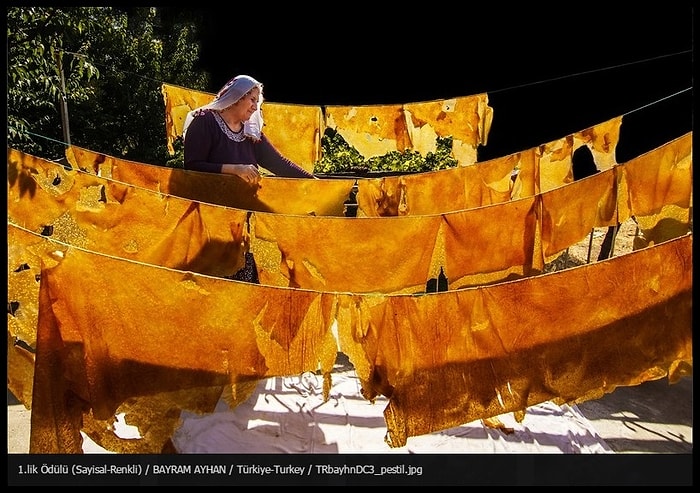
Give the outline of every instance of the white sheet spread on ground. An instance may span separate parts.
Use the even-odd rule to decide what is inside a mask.
[[[406,447],[390,448],[384,441],[386,425],[382,414],[388,400],[382,397],[371,403],[360,395],[360,384],[351,365],[337,365],[332,377],[333,383],[328,401],[323,402],[323,377],[311,373],[290,377],[273,377],[261,381],[250,398],[233,409],[222,399],[214,412],[203,416],[183,412],[183,424],[173,435],[172,442],[180,454],[252,454],[281,453],[300,454],[387,453],[545,453],[555,454],[600,453],[614,453],[575,406],[559,406],[549,402],[529,408],[522,423],[518,423],[511,412],[497,417],[504,427],[494,428],[477,421],[438,432],[409,438]]]

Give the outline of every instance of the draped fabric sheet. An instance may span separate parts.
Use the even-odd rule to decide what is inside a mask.
[[[526,195],[514,196],[514,182],[512,178],[513,173],[525,160],[534,159],[534,149],[500,158],[477,163],[472,166],[450,168],[443,170],[405,175],[362,179],[358,180],[357,200],[359,217],[382,217],[438,214],[506,202],[514,198],[521,198]],[[528,188],[534,191],[534,185]],[[532,192],[528,196],[536,195]]]
[[[329,291],[316,268],[324,262],[309,263],[293,245],[308,245],[310,240],[342,238],[346,227],[314,229],[307,226],[318,219],[343,220],[346,225],[364,221],[375,226],[387,221],[405,225],[402,221],[409,218],[389,218],[376,222],[376,218],[306,218],[260,214],[266,221],[257,222],[256,214],[250,215],[252,231],[248,237],[243,226],[230,227],[232,210],[166,196],[121,183],[65,169],[61,166],[8,149],[8,220],[37,232],[41,231],[76,246],[93,249],[121,257],[125,252],[141,262],[156,263],[183,268],[183,259],[193,263],[187,269],[202,271],[222,265],[209,248],[215,246],[223,259],[238,258],[242,242],[251,241],[253,245],[263,245],[257,252],[268,253],[272,244],[276,258],[285,258],[282,279],[315,283],[314,289]],[[516,200],[508,204],[517,215],[527,211],[520,223],[526,225],[536,215],[536,228],[542,229],[542,245],[551,253],[577,236],[583,237],[592,225],[610,224],[610,180],[614,173],[617,214],[619,221],[632,216],[643,226],[638,249],[686,234],[691,224],[692,134],[688,134],[636,159],[575,183],[540,194],[531,202]],[[28,407],[32,406],[32,381],[39,308],[38,297],[41,261],[47,257],[44,239],[27,249],[8,236],[8,386]],[[506,208],[488,207],[452,215],[410,218],[418,224],[421,219],[430,224],[437,218],[441,219],[428,268],[431,276],[435,266],[467,264],[471,270],[477,257],[459,249],[460,242],[449,235],[476,226],[480,231],[477,211],[486,211],[482,220],[491,224],[512,224]],[[216,401],[222,380],[218,375],[208,385],[190,393],[178,388],[158,398],[159,407],[148,397],[135,397],[124,405],[148,416],[163,415],[158,426],[149,425],[157,442],[177,425],[170,409],[177,401],[210,409]],[[482,255],[492,262],[517,243],[502,235],[510,228],[491,228],[498,255]],[[351,278],[354,273],[366,274],[366,256],[360,264],[364,269],[354,269],[359,260],[337,256],[345,263],[345,276]],[[101,433],[110,424],[90,415],[83,418],[83,426]],[[451,288],[484,284],[490,280],[466,278],[460,282],[451,280]],[[371,239],[393,231],[378,227],[372,230]],[[133,443],[129,447],[114,445],[121,450],[140,450],[145,445]],[[308,236],[304,242],[292,226],[296,223]],[[234,222],[240,226],[249,211],[232,211],[242,215]],[[583,197],[591,198],[596,207],[582,207]],[[580,235],[568,233],[565,228],[580,229]],[[489,228],[484,225],[482,237],[488,237]],[[301,266],[309,271],[292,275]],[[342,268],[328,278],[341,277]],[[375,247],[368,255],[385,252]],[[242,388],[253,384],[247,381],[237,386]],[[328,250],[320,249],[318,255],[328,255]],[[275,237],[283,238],[280,243],[270,242]],[[421,260],[428,257],[418,249]],[[447,264],[449,257],[460,261]]]
[[[380,216],[436,214],[500,203],[510,200],[532,196],[573,182],[573,153],[583,145],[589,148],[599,171],[610,169],[615,163],[615,152],[623,117],[618,117],[543,145],[506,156],[476,163],[472,166],[452,168],[433,172],[369,179],[359,182],[357,198],[359,215]]]
[[[236,176],[212,174],[145,164],[117,158],[74,146],[67,147],[66,159],[73,167],[138,186],[199,201],[256,211],[319,216],[343,216],[352,191],[356,190],[357,215],[361,217],[421,215],[438,214],[494,204],[531,196],[573,182],[573,153],[583,145],[590,149],[599,171],[610,169],[615,162],[615,150],[623,117],[618,117],[535,148],[490,160],[438,171],[377,178],[339,178],[330,180],[292,179],[266,176],[262,178],[260,188],[253,190]]]
[[[476,150],[479,144],[485,146],[493,117],[493,110],[488,105],[488,95],[482,94],[435,101],[410,103],[399,105],[347,106],[320,106],[264,102],[263,107],[265,122],[265,133],[280,152],[310,171],[321,156],[321,139],[327,127],[334,129],[366,158],[382,155],[394,151],[414,150],[423,155],[435,151],[438,137],[453,137],[452,154],[460,165],[470,165],[477,161]],[[181,136],[185,117],[189,111],[213,100],[213,94],[163,83],[162,90],[165,103],[167,141],[170,152],[174,153],[173,142]]]
[[[637,242],[637,247],[642,247],[658,243],[677,236],[686,232],[689,224],[692,228],[692,134],[677,140],[664,152],[652,152],[644,154],[625,167],[620,189],[624,195],[629,197],[630,215],[635,217],[639,224],[641,233]]]
[[[580,180],[569,186],[560,187],[541,194],[542,202],[542,216],[541,223],[543,243],[543,251],[546,261],[550,261],[564,250],[581,239],[594,228],[617,225],[618,221],[623,222],[629,217],[618,217],[618,200],[626,205],[626,195],[618,196],[618,174],[616,169],[611,169]],[[622,175],[629,164],[619,166]],[[690,179],[685,183],[690,189]],[[569,227],[561,227],[562,223]],[[623,204],[622,209],[627,209]]]
[[[43,232],[65,242],[108,254],[143,262],[218,276],[231,276],[243,266],[247,239],[247,211],[214,206],[154,192],[146,189],[80,172],[68,171],[59,165],[8,148],[8,218],[27,229],[37,232]]]
[[[423,155],[436,150],[436,137],[452,136],[452,153],[454,157],[461,166],[473,164],[477,162],[476,150],[479,145],[487,145],[490,130],[493,118],[493,110],[488,104],[488,94],[479,94],[470,96],[455,97],[455,98],[404,104],[403,109],[412,148],[416,150]]]
[[[690,228],[692,137],[689,133],[625,164],[540,194],[484,207],[436,215],[395,217],[354,218],[330,216],[298,216],[231,209],[151,192],[119,182],[66,169],[56,164],[8,149],[8,214],[16,223],[34,231],[51,224],[58,239],[72,235],[71,243],[113,255],[213,275],[229,275],[240,265],[243,248],[255,253],[261,283],[330,291],[367,292],[418,292],[443,269],[452,289],[516,278],[541,272],[545,264],[590,233],[592,228],[612,226],[633,216],[641,222],[648,217],[668,225],[672,220],[675,227],[665,238],[679,236]],[[225,262],[231,252],[234,261]],[[634,171],[642,165],[645,172]],[[297,185],[287,182],[290,189]]]
[[[232,275],[242,264],[242,252],[249,250],[255,254],[261,282],[265,284],[324,290],[358,292],[423,292],[427,281],[437,276],[441,267],[456,280],[470,275],[475,283],[482,274],[492,279],[531,274],[537,257],[534,253],[536,222],[534,197],[485,208],[463,211],[444,215],[374,218],[310,217],[246,211],[227,208],[156,193],[123,183],[76,171],[68,171],[58,164],[10,150],[8,154],[8,217],[14,223],[36,232],[49,228],[56,239],[111,255],[217,276]],[[481,256],[480,251],[492,244],[499,244],[498,254]],[[512,228],[500,228],[501,221],[512,222]]]
[[[235,401],[244,397],[239,388],[265,377],[317,372],[325,378],[324,390],[329,389],[337,350],[349,356],[362,385],[362,396],[371,401],[381,394],[389,399],[385,410],[388,444],[393,447],[405,446],[407,438],[510,412],[522,418],[525,408],[544,402],[578,402],[599,397],[621,385],[633,385],[667,376],[672,383],[692,370],[692,234],[596,263],[510,282],[420,296],[322,292],[248,284],[119,259],[56,242],[8,224],[10,242],[43,254],[42,260],[30,453],[82,453],[80,431],[84,422],[112,420],[122,404],[140,404],[128,407],[125,422],[145,427],[148,440],[127,440],[131,450],[140,446],[144,454],[162,451],[182,409],[212,410],[211,388],[232,383]],[[116,452],[122,451],[110,427],[91,426],[90,438]],[[159,416],[169,416],[169,426],[152,429],[145,424]],[[189,393],[191,399],[173,400],[175,392]],[[52,247],[36,247],[40,242],[52,243]]]
[[[363,292],[417,291],[443,269],[453,288],[523,276],[541,271],[543,264],[586,236],[592,228],[610,226],[634,216],[639,221],[648,220],[676,225],[666,239],[686,232],[690,221],[691,161],[691,133],[625,164],[533,197],[441,215],[374,218],[307,217],[243,211],[210,205],[152,192],[122,183],[65,169],[59,165],[8,149],[8,214],[17,223],[36,232],[50,225],[56,238],[113,255],[213,275],[229,275],[241,265],[243,248],[250,248],[258,259],[261,280],[266,284],[338,291]]]
[[[326,125],[336,131],[366,159],[397,151],[413,150],[424,156],[431,152],[435,152],[438,137],[452,136],[452,154],[460,166],[473,165],[477,160],[476,150],[479,145],[485,145],[493,117],[493,109],[489,107],[487,93],[442,100],[389,105],[337,106],[325,106]]]
[[[349,198],[354,182],[349,180],[329,180],[299,179],[263,176],[257,189],[253,188],[235,175],[215,174],[147,164],[117,158],[75,146],[71,146],[66,149],[66,159],[73,168],[159,192],[201,202],[248,210],[289,214],[328,216],[342,216],[344,212],[344,203]]]
[[[275,103],[267,102],[263,104],[265,124],[264,131],[269,139],[284,155],[310,172],[313,172],[314,165],[322,156],[321,140],[325,129],[321,107],[308,105]]]

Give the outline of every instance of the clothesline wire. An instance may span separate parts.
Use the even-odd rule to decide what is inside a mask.
[[[685,54],[692,53],[692,49],[670,54],[662,55],[655,57],[619,64],[591,70],[579,72],[562,76],[517,85],[491,91],[486,91],[491,94],[508,91],[515,89],[553,82],[555,81],[562,80],[605,71],[617,69],[654,61]]]
[[[692,49],[678,52],[614,65],[575,73],[552,78],[539,80],[531,82],[507,87],[490,91],[485,91],[489,94],[494,94],[537,85],[573,78],[600,72],[608,71],[631,66],[655,61],[685,54],[692,53]],[[163,85],[165,82],[132,72],[116,69],[126,74],[132,75],[148,81]],[[74,56],[86,58],[84,54],[77,53],[69,51],[63,51],[63,53],[69,54]],[[102,63],[91,61],[94,65],[113,69],[113,67]],[[652,105],[667,98],[643,106],[645,107]],[[637,110],[631,110],[633,112],[643,108],[638,108]],[[687,89],[679,92],[683,92],[690,89]],[[668,97],[676,96],[674,94]]]
[[[639,64],[679,55],[690,53],[691,49],[684,51],[627,63],[571,74],[564,76],[513,86],[488,92],[492,94],[540,84],[548,83],[554,81],[615,69],[627,66]],[[654,105],[688,91],[692,90],[692,86],[651,102],[640,107],[635,108],[619,116],[628,115]],[[28,131],[27,133],[31,135],[64,145],[68,145],[65,142]],[[163,84],[163,82],[158,80],[127,71],[121,71],[125,73],[133,75],[152,82]],[[64,53],[85,58],[86,55],[68,51],[64,51]],[[107,65],[91,62],[97,65],[107,66]]]
[[[625,116],[643,109],[654,105],[688,91],[692,90],[692,87],[688,87],[688,88],[681,90],[669,95],[656,100],[643,106],[633,109],[619,116]],[[28,130],[26,133],[33,136],[37,137],[63,145],[68,145],[65,141],[51,138],[44,135],[34,133]]]
[[[676,93],[669,95],[647,104],[629,111],[623,114],[622,116],[628,115],[635,112],[639,111],[650,106],[652,106],[665,100],[688,91],[692,90],[692,86],[687,88],[676,92]]]
[[[68,146],[68,144],[66,141],[62,140],[55,139],[47,136],[35,133],[30,131],[26,131],[26,133],[35,137],[38,137],[43,139],[49,141],[60,144],[64,146]]]

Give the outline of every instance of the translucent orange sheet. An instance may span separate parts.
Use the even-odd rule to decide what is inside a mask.
[[[318,216],[343,216],[352,190],[356,186],[357,215],[361,217],[421,215],[438,214],[494,204],[530,196],[573,182],[572,158],[574,151],[583,145],[589,148],[600,171],[609,170],[615,163],[615,150],[623,117],[618,117],[537,147],[490,160],[438,171],[378,178],[288,179],[276,177],[263,177],[260,188],[254,191],[234,176],[203,173],[146,164],[122,159],[74,146],[67,147],[66,156],[69,163],[76,168],[146,188],[199,201],[257,211]]]
[[[230,275],[241,264],[242,252],[247,249],[255,254],[263,284],[332,291],[363,292],[418,292],[443,269],[452,289],[506,280],[538,273],[555,256],[586,237],[593,228],[612,226],[633,216],[640,221],[651,215],[655,221],[675,221],[674,237],[688,231],[691,182],[691,134],[687,135],[640,157],[645,173],[636,172],[636,160],[540,194],[488,206],[436,215],[359,218],[290,215],[246,211],[192,201],[158,193],[84,173],[66,170],[60,165],[8,150],[8,216],[12,221],[34,231],[50,225],[57,239],[112,255],[213,275]],[[655,198],[652,203],[638,197],[646,189]],[[671,189],[673,195],[660,195],[658,190]],[[631,190],[637,194],[633,201],[628,195]],[[666,215],[667,206],[676,208]]]
[[[493,116],[493,110],[488,105],[488,97],[485,93],[443,100],[388,105],[332,106],[325,107],[326,125],[336,131],[366,159],[396,151],[402,152],[407,149],[414,150],[423,155],[436,151],[437,137],[453,137],[452,154],[461,167],[473,164],[477,161],[476,150],[478,146],[486,143]]]
[[[257,189],[253,189],[234,175],[215,174],[153,165],[120,159],[76,146],[71,146],[66,149],[66,160],[75,168],[94,174],[158,192],[201,202],[248,210],[289,214],[328,216],[344,216],[344,204],[349,198],[354,182],[347,180],[332,180],[298,179],[263,176]]]
[[[38,300],[39,280],[43,278],[43,270],[61,258],[52,254],[57,245],[35,234],[42,230],[72,247],[82,247],[136,260],[136,265],[159,264],[182,268],[184,259],[191,263],[190,269],[205,272],[228,265],[232,270],[240,259],[241,242],[249,241],[264,267],[278,265],[279,273],[270,277],[283,285],[308,284],[318,293],[333,294],[338,300],[335,310],[338,322],[351,325],[337,334],[343,348],[351,355],[358,335],[399,322],[387,319],[394,308],[376,318],[371,308],[399,294],[331,293],[330,285],[356,282],[358,286],[380,286],[427,271],[434,276],[436,266],[445,266],[450,277],[450,288],[480,285],[503,280],[504,276],[533,274],[524,268],[538,266],[534,253],[554,252],[578,236],[581,240],[593,226],[609,225],[613,218],[623,221],[632,215],[644,227],[639,247],[661,246],[664,241],[688,234],[691,223],[692,175],[692,134],[688,134],[631,161],[563,187],[510,203],[442,215],[393,218],[304,217],[240,211],[184,200],[75,171],[8,149],[8,223],[8,288],[8,387],[30,408],[33,404],[34,350],[42,307]],[[223,386],[231,382],[227,374],[209,374],[191,390],[175,387],[161,392],[155,402],[147,392],[120,405],[134,415],[133,420],[149,430],[144,442],[125,444],[111,434],[103,435],[110,418],[91,414],[83,416],[83,426],[96,434],[115,451],[157,451],[176,424],[172,408],[211,409]],[[372,354],[352,359],[361,375],[372,375],[384,357],[363,342],[361,346]],[[404,248],[412,242],[423,247],[411,252],[410,263],[390,249]],[[487,271],[501,264],[504,270],[482,276],[474,271],[476,265]],[[102,270],[100,274],[106,286],[121,276]],[[254,378],[235,382],[240,398]],[[601,281],[586,274],[585,285],[594,282],[622,283],[619,278]],[[32,230],[20,235],[12,232],[16,224]],[[67,292],[80,291],[79,283],[65,284]],[[250,234],[241,226],[249,216],[252,224]],[[135,286],[130,277],[122,279],[125,288]],[[653,290],[661,278],[647,278]],[[376,383],[388,393],[394,384]],[[265,254],[277,260],[271,264],[262,262]],[[524,264],[512,265],[513,258],[525,259]],[[657,369],[643,378],[659,378]],[[649,264],[650,275],[661,268]],[[617,216],[610,211],[614,196]],[[367,376],[373,382],[382,382],[378,377]],[[565,285],[553,290],[557,297]],[[147,425],[151,418],[160,425]]]
[[[247,239],[247,211],[214,206],[158,193],[123,183],[76,171],[68,171],[62,166],[8,148],[8,219],[32,231],[41,232],[68,243],[133,260],[218,276],[230,276],[243,266]]]
[[[213,387],[230,383],[235,387],[260,378],[318,370],[330,379],[337,349],[347,354],[355,367],[367,400],[381,394],[390,398],[385,413],[389,445],[404,446],[407,438],[512,411],[520,414],[526,407],[549,400],[560,403],[595,399],[621,385],[631,385],[668,376],[671,383],[692,370],[692,234],[597,263],[510,282],[420,296],[335,293],[272,287],[236,282],[124,260],[53,242],[53,248],[37,247],[37,243],[52,241],[8,224],[8,238],[13,243],[44,252],[42,262],[30,453],[80,453],[83,421],[110,420],[122,405],[138,398],[139,406],[129,407],[125,422],[146,425],[150,416],[175,415],[187,406],[206,411],[212,399],[190,399],[175,403],[172,392],[181,391],[205,395]],[[117,452],[124,451],[108,427],[90,427],[90,437]],[[161,427],[161,435],[149,434],[142,451],[156,454],[166,445],[168,427]],[[165,401],[174,407],[164,413]],[[337,319],[337,339],[332,328]],[[157,412],[148,406],[151,398]]]
[[[476,163],[476,146],[486,144],[493,116],[493,110],[489,105],[486,93],[443,100],[409,103],[403,105],[339,106],[320,106],[264,102],[265,133],[274,145],[286,156],[311,171],[315,163],[321,156],[321,139],[327,127],[337,131],[366,158],[411,148],[423,155],[435,151],[438,137],[452,136],[453,140],[452,153],[461,166]],[[181,136],[185,118],[188,112],[212,100],[215,95],[195,90],[163,83],[162,89],[165,105],[167,142],[170,153],[174,152],[173,142]]]

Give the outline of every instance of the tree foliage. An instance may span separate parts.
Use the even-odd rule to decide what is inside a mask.
[[[393,151],[381,156],[377,156],[366,159],[353,147],[348,144],[338,132],[332,129],[327,129],[321,141],[322,149],[322,158],[314,164],[314,173],[342,173],[365,174],[369,172],[391,172],[398,173],[421,172],[450,168],[457,166],[457,161],[451,155],[453,137],[437,137],[435,152],[429,152],[424,156],[415,150]]]
[[[57,147],[52,141],[37,139],[41,137],[62,141],[60,114],[60,105],[62,98],[69,104],[83,100],[89,100],[94,94],[90,82],[99,77],[99,71],[87,58],[79,56],[64,57],[65,50],[79,53],[85,49],[80,40],[84,33],[92,31],[95,27],[95,20],[86,10],[85,15],[71,15],[60,10],[40,7],[10,7],[7,14],[8,38],[8,145],[39,155],[49,153]],[[64,83],[61,77],[60,61],[63,65]]]
[[[8,13],[8,146],[48,159],[61,158],[68,136],[72,144],[124,158],[156,164],[166,164],[172,157],[167,153],[163,96],[160,89],[163,81],[199,89],[207,88],[209,74],[195,69],[199,55],[198,18],[183,10],[180,15],[162,15],[161,9],[141,7],[125,9],[108,7],[9,7]],[[62,107],[68,111],[62,119]]]

